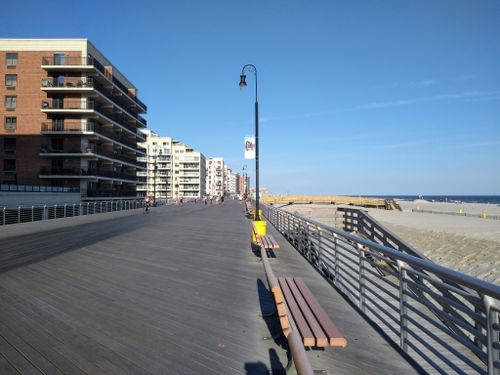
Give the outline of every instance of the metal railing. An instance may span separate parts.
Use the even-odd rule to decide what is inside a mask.
[[[42,65],[61,66],[77,66],[81,65],[85,66],[87,65],[92,66],[104,75],[107,79],[113,83],[125,94],[137,104],[145,111],[147,111],[147,106],[139,99],[135,95],[131,94],[127,86],[114,76],[110,78],[104,66],[91,56],[85,57],[50,56],[46,57],[42,57]]]
[[[2,184],[0,184],[0,191],[5,192],[48,192],[52,193],[54,192],[61,193],[59,192],[69,193],[80,192],[79,188],[66,187],[56,186],[30,185],[3,184]]]
[[[88,215],[110,212],[143,208],[145,205],[144,200],[122,200],[91,202],[86,202],[70,204],[40,205],[9,207],[4,207],[0,208],[0,225],[6,225],[54,219]]]
[[[68,168],[46,167],[40,167],[40,175],[47,176],[51,176],[55,175],[60,176],[80,176],[84,177],[89,176],[106,177],[126,180],[137,181],[137,176],[134,174],[128,174],[120,172],[90,168]]]
[[[293,214],[264,204],[262,208],[265,216],[306,259],[351,301],[356,305],[365,316],[384,331],[389,339],[395,342],[427,372],[468,374],[472,373],[500,375],[500,286],[458,272],[411,254],[405,249],[398,250],[343,231],[297,214]]]
[[[41,106],[42,110],[93,110],[102,116],[125,128],[138,137],[144,138],[138,131],[137,127],[132,126],[126,123],[128,120],[119,115],[109,112],[109,107],[108,109],[97,102],[92,100],[57,98],[42,99]]]
[[[42,132],[55,132],[59,133],[63,132],[72,134],[86,132],[93,132],[116,141],[137,151],[145,153],[145,149],[138,146],[136,142],[132,142],[126,138],[121,136],[116,133],[103,130],[104,127],[95,122],[89,121],[65,121],[63,122],[55,122],[51,123],[47,122],[42,122],[41,129]]]

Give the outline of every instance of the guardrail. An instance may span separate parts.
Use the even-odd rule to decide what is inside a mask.
[[[0,191],[5,192],[58,192],[71,193],[80,192],[79,188],[62,187],[54,186],[32,185],[22,185],[4,184],[0,184]]]
[[[265,216],[309,262],[349,299],[354,303],[365,316],[384,331],[389,339],[394,341],[427,372],[468,374],[473,373],[496,375],[500,374],[500,286],[463,274],[410,254],[340,230],[297,214],[293,214],[264,204],[262,208]]]
[[[86,202],[70,204],[40,205],[9,207],[4,207],[0,208],[0,225],[16,224],[37,221],[79,216],[90,215],[101,213],[134,209],[141,208],[145,206],[144,200],[138,200],[120,200],[112,201]]]

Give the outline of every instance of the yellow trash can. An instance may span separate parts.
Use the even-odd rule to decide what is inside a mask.
[[[267,221],[253,221],[253,223],[259,236],[267,235],[266,234]],[[252,232],[252,242],[256,244],[256,240],[255,235],[253,229]]]

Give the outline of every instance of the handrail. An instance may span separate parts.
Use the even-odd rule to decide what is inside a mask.
[[[17,224],[29,222],[89,215],[110,212],[143,208],[145,205],[144,199],[138,198],[132,198],[125,200],[102,201],[94,202],[68,203],[64,204],[44,205],[33,205],[9,207],[0,207],[0,226],[4,225]]]
[[[309,261],[315,268],[344,293],[345,297],[355,303],[363,314],[384,330],[387,336],[397,343],[427,371],[469,373],[500,374],[500,340],[500,286],[436,264],[431,261],[368,240],[300,215],[264,205],[263,212],[266,217]]]

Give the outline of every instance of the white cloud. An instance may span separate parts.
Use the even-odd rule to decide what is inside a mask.
[[[438,83],[438,81],[433,79],[427,79],[425,80],[413,81],[409,83],[409,87],[414,88],[423,88],[432,86]]]

